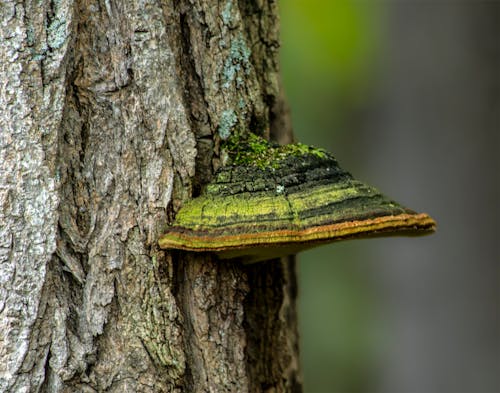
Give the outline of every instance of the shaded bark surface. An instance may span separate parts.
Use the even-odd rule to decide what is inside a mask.
[[[235,262],[220,263],[209,256],[159,251],[156,241],[184,200],[196,195],[220,164],[220,136],[238,130],[260,131],[280,142],[291,141],[290,125],[278,77],[278,19],[275,1],[264,1],[122,1],[63,0],[19,3],[5,0],[0,8],[0,391],[53,392],[301,392],[295,310],[296,282],[293,258],[248,266]]]

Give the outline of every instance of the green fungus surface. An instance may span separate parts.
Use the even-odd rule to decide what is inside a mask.
[[[241,139],[234,135],[223,144],[230,158],[228,165],[220,168],[200,196],[185,203],[178,213],[173,224],[159,242],[162,248],[175,248],[188,251],[215,252],[222,258],[240,257],[244,260],[253,262],[289,254],[320,244],[346,238],[376,236],[391,234],[424,234],[434,231],[435,222],[427,214],[418,214],[385,196],[376,189],[353,178],[351,174],[341,168],[333,156],[323,150],[300,144],[282,146],[274,145],[255,135],[250,134]]]

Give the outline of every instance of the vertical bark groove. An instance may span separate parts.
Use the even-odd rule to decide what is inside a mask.
[[[249,366],[247,370],[251,384],[250,392],[275,392],[301,392],[301,377],[299,371],[298,360],[295,355],[298,351],[298,336],[296,324],[296,313],[294,305],[297,296],[294,258],[291,257],[269,263],[262,267],[257,264],[246,266],[249,284],[252,289],[245,301],[245,325],[248,343],[246,352]],[[273,363],[273,367],[267,366]]]

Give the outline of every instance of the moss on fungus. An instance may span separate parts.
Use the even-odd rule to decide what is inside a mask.
[[[228,164],[233,165],[239,165],[254,166],[262,169],[278,167],[280,162],[291,156],[296,156],[313,155],[319,158],[325,158],[328,153],[322,149],[317,148],[300,143],[284,145],[279,145],[272,143],[253,133],[249,133],[242,135],[236,132],[223,143],[223,147],[226,151],[230,160]]]

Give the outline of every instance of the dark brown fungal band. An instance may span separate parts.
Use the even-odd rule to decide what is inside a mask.
[[[435,231],[435,221],[426,214],[418,214],[388,198],[374,188],[354,179],[349,173],[340,168],[335,159],[329,153],[300,144],[277,147],[261,142],[272,152],[265,152],[274,158],[267,162],[262,150],[258,149],[259,158],[253,152],[238,155],[239,161],[233,158],[233,164],[220,169],[202,195],[185,203],[179,211],[173,224],[159,241],[160,248],[202,252],[215,252],[222,259],[239,257],[248,263],[283,256],[322,244],[344,239],[394,235],[420,235]]]

